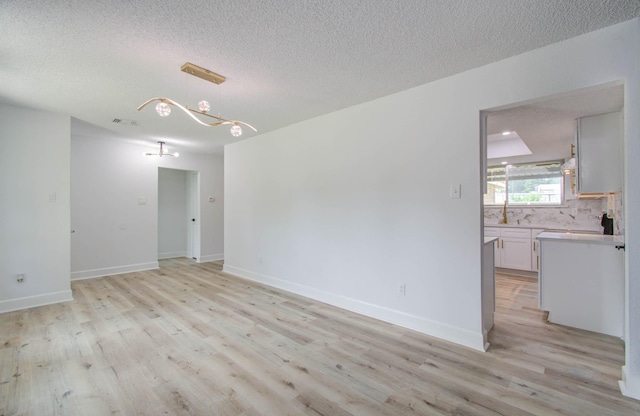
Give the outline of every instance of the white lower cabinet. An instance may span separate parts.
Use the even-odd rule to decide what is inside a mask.
[[[484,230],[484,237],[495,237],[499,238],[494,242],[494,260],[495,258],[494,265],[496,267],[501,267],[501,262],[500,241],[499,236],[500,238],[500,228],[494,227],[485,227]]]
[[[545,229],[531,229],[532,246],[531,259],[531,271],[535,272],[539,271],[540,255],[540,247],[539,249],[540,242],[535,239],[541,233],[545,231]]]
[[[521,238],[501,237],[501,266],[499,267],[505,268],[530,271],[532,263],[531,256],[531,249],[532,242],[530,238]]]
[[[539,239],[541,260],[539,284],[540,308],[549,312],[548,318],[550,322],[619,337],[624,333],[624,253],[616,249],[613,244],[592,244],[588,241],[555,240]]]
[[[532,260],[532,240],[531,229],[527,228],[491,227],[485,227],[484,232],[486,237],[498,237],[495,248],[495,266],[497,267],[518,270],[531,271],[534,260]]]

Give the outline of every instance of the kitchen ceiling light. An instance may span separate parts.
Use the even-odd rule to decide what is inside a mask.
[[[208,101],[202,99],[198,104],[198,110],[188,106],[184,106],[171,99],[164,97],[156,97],[148,100],[139,106],[137,109],[139,111],[152,102],[159,101],[155,107],[156,112],[162,117],[168,117],[171,113],[171,106],[177,107],[190,117],[196,122],[204,126],[213,127],[224,125],[231,125],[230,133],[235,137],[239,137],[242,133],[242,129],[240,125],[245,125],[257,133],[257,129],[247,123],[237,120],[230,120],[217,116],[208,113],[211,107]],[[221,84],[226,78],[210,71],[187,62],[181,68],[182,71],[206,80],[216,84]],[[207,123],[194,115],[197,114],[218,120],[212,123]]]
[[[179,153],[169,153],[167,149],[164,147],[165,143],[166,142],[160,141],[157,142],[160,144],[160,148],[159,153],[153,153],[147,152],[142,154],[145,156],[152,156],[156,155],[160,157],[166,156],[179,157]]]

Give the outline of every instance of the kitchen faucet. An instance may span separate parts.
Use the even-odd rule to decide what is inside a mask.
[[[499,222],[502,224],[507,224],[507,210],[506,212],[507,206],[507,200],[505,200],[504,205],[502,212],[503,216],[502,220]]]

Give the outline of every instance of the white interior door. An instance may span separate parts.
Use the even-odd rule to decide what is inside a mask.
[[[200,240],[200,206],[199,183],[199,172],[189,172],[187,195],[188,195],[188,209],[189,215],[188,219],[187,256],[199,262],[201,253]]]
[[[190,177],[190,172],[186,171],[159,167],[158,172],[158,259],[182,257],[187,256],[187,238],[189,225],[186,219],[190,215],[189,206],[188,182]]]

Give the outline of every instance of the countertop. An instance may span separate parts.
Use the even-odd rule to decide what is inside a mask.
[[[496,237],[484,237],[484,244],[487,244],[497,240],[499,239]]]
[[[485,228],[492,227],[498,227],[503,228],[501,227],[512,228],[520,228],[541,229],[547,229],[550,227],[542,225],[519,224],[516,223],[512,224],[511,223],[505,224],[489,224],[485,223],[484,226]]]
[[[614,245],[619,245],[624,244],[624,237],[620,236],[596,234],[588,234],[576,232],[542,232],[535,238],[539,240],[558,241],[575,242],[595,244]]]

